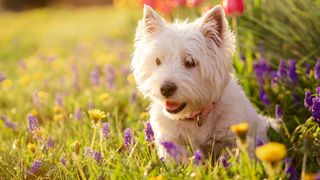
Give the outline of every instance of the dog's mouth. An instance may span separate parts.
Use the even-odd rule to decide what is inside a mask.
[[[179,103],[178,101],[174,101],[166,100],[165,103],[166,111],[172,114],[176,114],[180,112],[186,107],[187,103],[183,102],[185,103]]]

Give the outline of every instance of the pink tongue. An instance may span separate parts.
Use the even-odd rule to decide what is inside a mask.
[[[173,110],[179,107],[180,105],[180,103],[175,101],[165,101],[165,103],[166,109]]]

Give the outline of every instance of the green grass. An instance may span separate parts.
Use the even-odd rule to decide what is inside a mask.
[[[169,179],[260,179],[265,178],[266,174],[261,164],[247,158],[242,154],[239,159],[232,154],[228,162],[230,166],[227,170],[218,163],[213,166],[211,162],[207,161],[202,165],[194,165],[191,161],[185,165],[181,165],[173,163],[164,163],[157,157],[155,147],[145,142],[144,133],[144,125],[147,120],[145,113],[149,103],[138,92],[128,73],[133,41],[134,30],[138,19],[141,15],[138,11],[131,11],[117,10],[107,7],[93,7],[85,9],[59,8],[41,9],[18,13],[0,13],[0,20],[2,27],[0,31],[0,71],[6,75],[7,79],[0,84],[0,114],[7,116],[12,121],[18,123],[18,129],[14,131],[8,128],[0,120],[0,179],[32,179],[36,178],[27,172],[35,159],[41,160],[43,164],[41,170],[37,176],[44,178],[67,179],[75,179],[84,176],[90,179],[147,179],[154,177]],[[100,164],[91,158],[85,155],[85,148],[90,146],[93,130],[91,122],[87,112],[91,105],[109,113],[108,117],[102,120],[110,123],[110,137],[102,142],[104,158]],[[55,142],[55,146],[52,150],[44,148],[44,144],[37,142],[27,130],[27,115],[30,111],[38,117],[41,129],[41,137],[45,140],[50,136]],[[127,128],[132,128],[136,143],[131,152],[123,148],[123,131]],[[100,77],[100,85],[94,85],[90,84],[90,74],[95,67]],[[55,96],[58,92],[63,95],[64,103],[59,112],[55,111]],[[113,88],[108,87],[106,79],[111,77],[106,72],[108,67],[112,67],[115,73],[114,84]],[[80,107],[83,117],[79,120],[75,120],[74,111]],[[94,150],[99,151],[100,145],[98,135],[94,145]],[[137,102],[130,102],[132,93],[138,93]],[[34,97],[37,92],[40,96],[40,103],[34,103]],[[67,165],[63,166],[59,161],[64,156],[67,160]],[[35,151],[30,151],[27,144],[35,144]],[[260,106],[256,93],[252,98]],[[79,142],[79,151],[74,145],[75,140]],[[269,107],[268,112],[272,112]]]

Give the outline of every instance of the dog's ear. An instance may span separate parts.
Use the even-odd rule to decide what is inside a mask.
[[[208,43],[210,44],[215,43],[219,48],[221,45],[223,40],[224,34],[227,31],[228,27],[223,8],[222,9],[221,5],[218,5],[209,10],[203,15],[202,20],[201,30],[204,35],[206,38]]]
[[[141,22],[144,27],[143,27],[145,31],[146,32],[150,34],[155,34],[153,33],[159,32],[164,25],[164,21],[159,14],[155,11],[149,6],[148,5],[144,5],[144,13],[143,17],[142,22]]]

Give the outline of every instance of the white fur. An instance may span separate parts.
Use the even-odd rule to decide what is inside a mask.
[[[235,136],[229,130],[231,125],[246,121],[249,123],[250,127],[249,137],[254,138],[258,135],[261,139],[266,140],[266,130],[268,125],[267,121],[260,117],[256,112],[238,84],[236,80],[232,75],[232,57],[235,47],[234,35],[230,31],[226,20],[222,8],[218,6],[210,10],[202,17],[191,23],[185,22],[176,22],[172,24],[167,23],[151,8],[145,5],[144,12],[144,17],[139,23],[136,34],[135,49],[132,60],[132,70],[139,89],[145,97],[152,101],[150,111],[150,118],[151,125],[155,133],[155,138],[159,156],[168,159],[167,155],[161,144],[164,141],[172,141],[186,148],[186,140],[189,140],[194,149],[199,149],[206,154],[211,152],[212,145],[214,144],[214,150],[221,148],[225,145],[231,148],[235,146]],[[187,102],[187,106],[180,112],[176,114],[171,114],[166,111],[165,106],[165,100],[167,100],[160,92],[160,87],[163,82],[169,80],[178,86],[176,93],[168,99],[182,102]],[[215,103],[214,108],[203,122],[203,125],[199,127],[195,121],[181,120],[192,112],[199,110],[213,102]],[[193,68],[187,68],[182,64],[186,57],[191,57],[195,59],[198,65]],[[161,65],[155,65],[158,57],[161,61]],[[218,23],[220,16],[222,21]],[[219,34],[219,28],[223,33]]]

